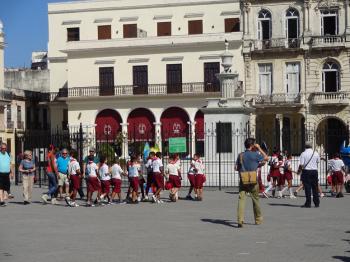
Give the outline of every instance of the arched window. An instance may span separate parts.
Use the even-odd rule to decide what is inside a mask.
[[[334,62],[330,61],[328,61],[323,65],[322,74],[322,86],[323,92],[338,92],[340,89],[339,68],[340,69],[338,64]]]
[[[299,11],[293,8],[289,8],[286,12],[286,20],[285,25],[286,37],[288,41],[288,47],[291,48],[295,48],[299,47],[299,40],[298,42],[299,34]]]
[[[263,9],[259,12],[258,17],[258,38],[260,41],[261,39],[263,43],[268,43],[271,38],[272,32],[271,24],[272,26],[271,19],[271,13],[267,10]]]

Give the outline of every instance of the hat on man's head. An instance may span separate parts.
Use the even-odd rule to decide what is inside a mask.
[[[306,141],[305,144],[305,148],[312,148],[313,146],[313,145],[312,141]]]

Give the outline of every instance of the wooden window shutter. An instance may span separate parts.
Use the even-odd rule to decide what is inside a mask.
[[[126,38],[136,38],[137,36],[137,24],[124,24],[123,27],[123,37]]]
[[[103,26],[98,26],[98,39],[100,40],[107,39],[111,39],[111,25],[101,25]]]
[[[203,25],[202,20],[191,20],[193,21],[188,21],[188,34],[202,34],[203,32]]]
[[[226,19],[225,20],[225,31],[226,33],[235,32],[239,32],[240,30],[240,19],[238,18],[228,18]]]
[[[170,36],[171,34],[171,22],[158,22],[157,25],[157,35],[160,36]]]

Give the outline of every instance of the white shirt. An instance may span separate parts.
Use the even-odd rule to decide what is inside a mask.
[[[195,164],[196,174],[204,174],[204,166],[201,160],[199,159],[195,161],[194,166]]]
[[[109,167],[105,164],[103,164],[99,169],[99,171],[100,179],[104,181],[107,181],[111,179],[110,176],[108,168]]]
[[[112,178],[117,179],[121,179],[121,175],[123,172],[122,168],[117,164],[114,164],[111,169]]]
[[[98,166],[93,162],[89,163],[88,163],[86,168],[87,170],[87,174],[91,177],[97,177],[97,174]]]
[[[153,160],[152,165],[153,172],[161,173],[160,172],[160,167],[163,167],[163,163],[162,163],[161,159],[157,158]]]
[[[178,176],[179,166],[177,163],[170,163],[167,165],[166,172],[167,174],[171,175]]]
[[[192,160],[189,168],[188,175],[194,175],[195,174],[195,170],[193,169],[195,169],[194,164],[195,166],[195,162],[196,161]]]
[[[331,159],[330,161],[329,159],[328,166],[329,170],[333,172],[341,171],[344,166],[345,166],[343,161],[340,159]]]
[[[72,159],[69,164],[68,169],[68,174],[71,175],[77,175],[77,170],[80,170],[80,166],[78,161],[76,159]]]
[[[320,161],[320,157],[318,153],[312,149],[310,148],[308,148],[300,155],[299,164],[302,165],[305,170],[318,170],[318,165]],[[314,151],[314,155],[313,153]]]

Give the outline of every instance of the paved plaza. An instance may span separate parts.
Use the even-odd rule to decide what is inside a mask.
[[[137,205],[118,205],[89,208],[85,207],[71,208],[65,207],[63,201],[61,206],[42,205],[39,201],[43,189],[35,188],[34,203],[23,207],[20,187],[13,187],[15,198],[8,206],[0,209],[0,261],[22,262],[89,261],[139,261],[190,262],[194,261],[209,262],[248,261],[271,262],[307,262],[350,261],[349,194],[342,199],[322,198],[320,208],[302,209],[298,207],[304,203],[304,196],[295,200],[285,199],[260,199],[265,220],[259,227],[253,224],[251,201],[248,197],[245,228],[238,229],[235,220],[238,195],[235,188],[221,191],[206,190],[204,202],[198,202],[183,200],[176,203],[166,203],[159,205],[144,203]],[[180,192],[184,196],[186,192]]]

